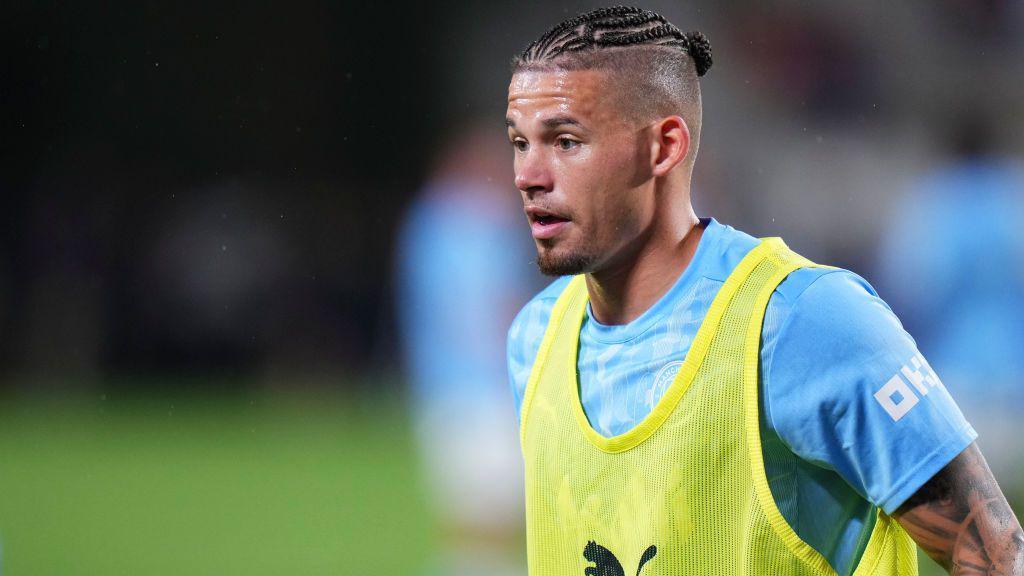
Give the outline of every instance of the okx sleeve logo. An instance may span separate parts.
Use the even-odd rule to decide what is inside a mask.
[[[894,421],[898,421],[918,404],[920,397],[926,396],[931,388],[944,386],[922,355],[918,353],[882,386],[874,395],[875,399]]]

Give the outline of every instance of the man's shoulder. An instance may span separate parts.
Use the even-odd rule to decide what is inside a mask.
[[[854,313],[867,314],[876,318],[880,316],[894,319],[891,309],[880,297],[872,285],[861,276],[847,269],[831,267],[804,267],[793,272],[777,286],[770,305],[807,317],[817,318],[821,322],[835,322],[850,321],[849,314]]]
[[[554,306],[556,302],[568,284],[572,277],[567,276],[558,278],[537,294],[520,310],[509,328],[507,343],[507,360],[511,387],[518,411],[521,404],[530,373]]]
[[[775,292],[780,299],[791,305],[806,306],[808,302],[825,303],[832,301],[839,303],[852,299],[877,296],[873,287],[859,275],[847,269],[821,266],[809,266],[792,271],[777,287]]]
[[[815,284],[813,292],[817,295],[831,295],[842,299],[859,297],[866,294],[875,295],[874,289],[861,277],[849,270],[833,267],[812,266],[798,269],[787,276],[776,288],[772,299],[774,303],[797,304],[806,290]],[[745,232],[728,225],[721,225],[718,253],[714,255],[714,266],[709,266],[706,275],[709,279],[724,282],[737,266],[762,240]],[[827,280],[821,281],[825,276],[832,276]]]
[[[713,221],[715,235],[710,247],[711,252],[703,263],[703,276],[711,280],[721,283],[725,282],[744,258],[764,240],[730,225]],[[854,275],[851,271],[830,267],[808,267],[796,270],[783,280],[776,288],[775,298],[781,297],[788,302],[795,302],[806,288],[823,275],[838,272]]]
[[[540,336],[544,335],[543,330],[546,326],[555,303],[571,280],[573,276],[564,276],[556,279],[529,300],[517,314],[509,330],[509,337],[510,343],[514,340],[518,340],[537,332],[536,328],[540,327]]]

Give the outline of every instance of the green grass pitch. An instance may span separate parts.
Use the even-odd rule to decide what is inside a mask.
[[[397,402],[354,401],[339,397],[235,397],[151,398],[117,402],[100,400],[55,402],[2,399],[0,410],[0,572],[3,576],[104,575],[416,574],[433,549],[431,520],[417,480],[417,462]]]

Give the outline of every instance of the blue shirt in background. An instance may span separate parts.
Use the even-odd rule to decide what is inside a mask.
[[[821,553],[840,574],[852,573],[874,526],[874,505],[890,514],[977,436],[896,317],[865,280],[846,270],[810,268],[796,271],[779,285],[768,302],[762,333],[760,373],[763,454],[770,487],[785,519],[801,538]],[[589,308],[581,330],[578,366],[583,408],[595,430],[608,437],[623,434],[645,418],[673,380],[715,295],[739,261],[759,242],[755,238],[710,219],[691,262],[670,290],[640,317],[625,325],[604,326],[592,318]],[[552,283],[521,310],[509,330],[507,354],[511,385],[518,409],[554,303],[568,282],[567,276]]]
[[[880,278],[893,304],[911,327],[950,387],[964,405],[971,398],[988,400],[974,402],[977,412],[990,411],[993,397],[1020,410],[1024,405],[1024,387],[1019,385],[1024,369],[1024,256],[1024,165],[992,158],[973,158],[937,169],[918,179],[896,206],[892,224],[886,230],[881,247]]]
[[[523,232],[523,215],[508,209],[505,188],[486,187],[479,182],[448,179],[430,184],[411,206],[397,242],[397,313],[415,411],[438,413],[443,419],[488,407],[507,410],[510,402],[505,382],[505,336],[509,322],[537,286],[532,242]]]

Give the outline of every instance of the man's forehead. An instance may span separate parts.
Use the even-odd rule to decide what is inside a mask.
[[[556,70],[526,70],[515,73],[510,82],[508,98],[510,104],[517,100],[544,98],[567,98],[580,100],[595,97],[599,92],[607,72],[599,70]]]
[[[568,115],[589,124],[593,122],[600,122],[607,114],[604,110],[608,105],[601,105],[608,100],[600,96],[606,92],[605,80],[606,72],[598,70],[588,70],[568,71],[564,70],[538,71],[528,70],[515,73],[510,83],[508,101],[508,119],[510,125],[514,125],[519,119],[532,118],[539,120],[552,114]]]

